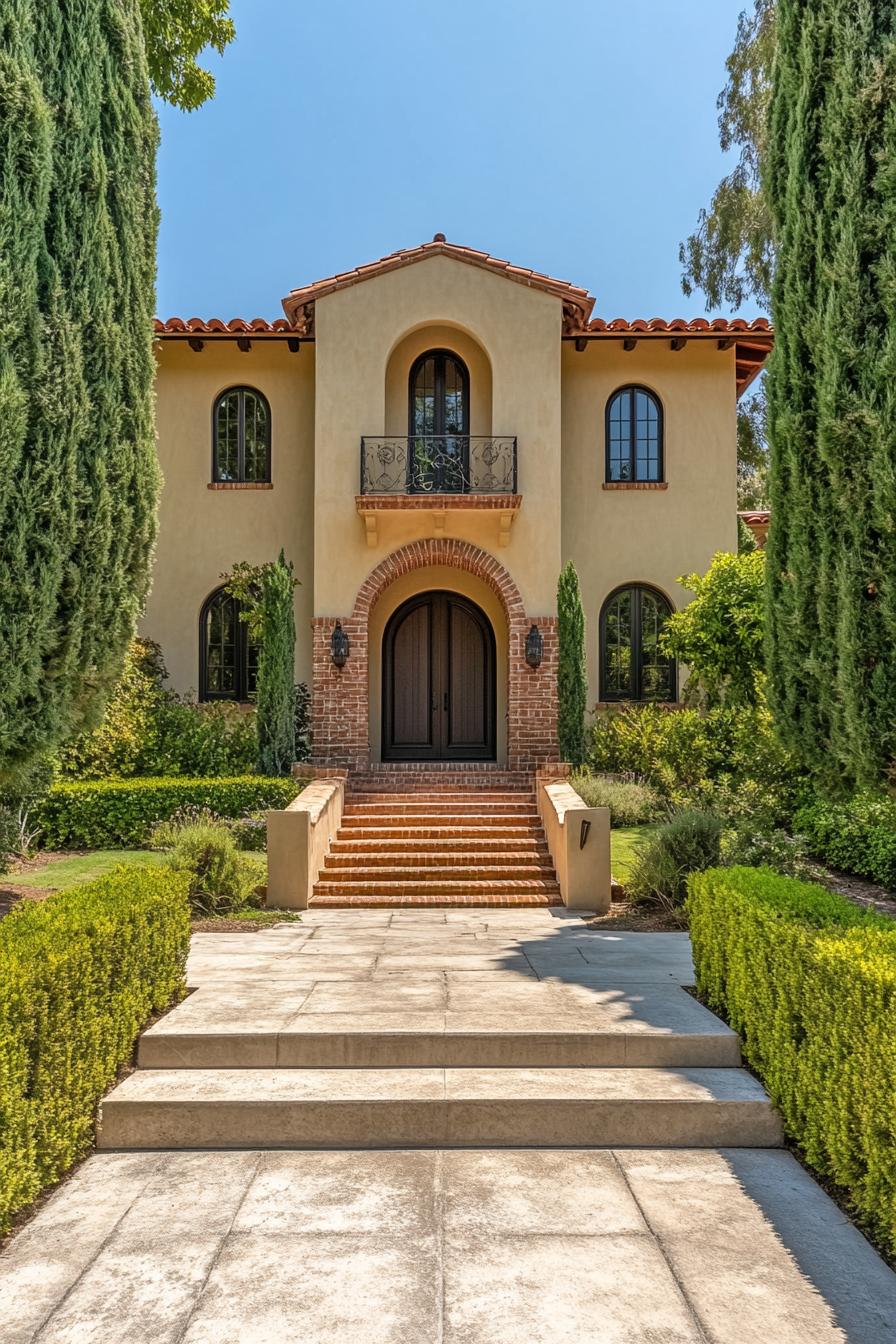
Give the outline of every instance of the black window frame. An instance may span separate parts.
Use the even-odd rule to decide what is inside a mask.
[[[646,593],[661,603],[671,616],[675,609],[673,605],[662,591],[650,584],[634,582],[620,585],[607,596],[601,608],[599,622],[599,698],[602,703],[636,703],[673,704],[678,702],[678,664],[675,658],[669,656],[670,682],[671,697],[667,699],[648,700],[643,697],[641,648],[642,640],[642,595]],[[624,593],[633,593],[633,600],[631,604],[629,637],[631,653],[629,687],[631,694],[623,695],[608,691],[607,660],[609,651],[606,631],[608,611],[612,603]]]
[[[212,408],[212,482],[218,484],[272,484],[272,421],[270,404],[266,396],[257,387],[240,384],[226,387],[215,397]],[[249,482],[246,477],[245,450],[245,399],[247,393],[257,397],[265,408],[267,429],[266,438],[266,470],[264,476]],[[218,414],[219,408],[224,398],[238,393],[237,466],[237,477],[223,477],[219,468]]]
[[[426,350],[414,359],[410,369],[408,381],[408,439],[427,437],[416,430],[415,419],[416,402],[415,387],[419,371],[428,359],[433,359],[435,363],[435,388],[438,406],[444,412],[445,359],[452,359],[461,374],[464,400],[464,424],[459,430],[451,431],[434,426],[433,437],[470,437],[470,375],[466,363],[459,354],[448,348],[439,347]]]
[[[211,592],[202,604],[199,622],[199,701],[205,703],[220,701],[245,704],[253,702],[255,692],[249,688],[250,677],[249,656],[252,645],[248,625],[242,618],[240,601],[226,592],[226,587],[222,585]],[[213,605],[223,597],[233,603],[236,638],[235,686],[233,693],[210,690],[208,682],[209,678],[208,655],[209,651],[207,634],[209,613]]]
[[[605,408],[604,428],[605,436],[605,483],[614,485],[629,484],[659,484],[665,482],[665,425],[663,404],[659,396],[652,389],[640,384],[628,384],[615,389],[608,399]],[[657,412],[657,476],[640,478],[637,473],[636,393],[642,393],[650,399]],[[611,439],[610,428],[611,412],[617,398],[627,394],[630,402],[629,411],[629,462],[631,474],[627,481],[615,480],[611,473]]]

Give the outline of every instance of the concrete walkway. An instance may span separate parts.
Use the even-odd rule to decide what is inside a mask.
[[[685,935],[594,933],[564,911],[312,912],[300,923],[253,935],[199,935],[188,975],[196,992],[144,1036],[139,1068],[105,1104],[101,1141],[111,1148],[90,1158],[15,1237],[0,1260],[0,1344],[107,1344],[540,1344],[835,1344],[896,1344],[896,1277],[796,1162],[778,1146],[753,1147],[750,1133],[777,1142],[762,1091],[740,1068],[736,1038],[680,988],[693,978]],[[594,1113],[615,1139],[561,1147],[551,1136],[554,1127],[592,1125]],[[405,1141],[414,1125],[441,1124],[446,1142]],[[408,1081],[432,1074],[428,1096],[408,1111]],[[734,1134],[736,1146],[708,1143],[706,1125]],[[489,1140],[465,1144],[456,1126],[475,1125]],[[306,1140],[283,1146],[298,1114]],[[636,1136],[668,1127],[649,1145]],[[525,1147],[514,1136],[535,1123]],[[244,1124],[261,1141],[240,1141]]]

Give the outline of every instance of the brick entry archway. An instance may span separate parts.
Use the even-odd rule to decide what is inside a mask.
[[[465,570],[482,580],[498,595],[506,617],[508,629],[507,744],[509,770],[531,770],[541,763],[556,760],[557,620],[553,617],[527,615],[520,592],[507,570],[490,553],[458,539],[434,538],[414,542],[393,552],[373,569],[358,592],[352,613],[344,617],[316,617],[313,621],[313,668],[312,711],[314,764],[320,766],[362,771],[369,767],[369,617],[375,603],[396,578],[413,570],[441,566]],[[329,641],[338,618],[350,640],[350,656],[342,669],[333,666]],[[529,668],[525,659],[525,640],[532,623],[536,623],[545,643],[542,663],[538,669]]]

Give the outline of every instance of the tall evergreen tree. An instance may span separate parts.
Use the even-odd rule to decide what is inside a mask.
[[[558,622],[558,742],[561,759],[576,765],[582,764],[585,756],[585,717],[587,706],[587,683],[585,659],[585,621],[577,572],[573,563],[569,561],[560,573],[557,596]]]
[[[281,549],[278,561],[265,567],[262,574],[260,605],[262,612],[257,687],[257,723],[260,772],[267,775],[288,775],[296,758],[295,628],[293,596],[295,585],[291,563],[287,563]]]
[[[0,514],[0,635],[4,676],[0,682],[0,772],[11,773],[95,718],[120,670],[145,592],[154,537],[158,473],[153,436],[151,319],[153,314],[157,214],[154,191],[156,134],[138,0],[81,0],[76,4],[28,0],[0,0]]]
[[[295,627],[293,595],[297,585],[292,566],[281,549],[277,561],[257,565],[239,562],[226,577],[226,590],[240,601],[242,619],[246,621],[253,641],[259,648],[255,701],[258,744],[258,770],[264,775],[287,775],[297,758],[296,745]]]
[[[765,184],[773,218],[777,259],[772,298],[778,344],[769,371],[772,520],[768,549],[768,617],[771,702],[787,742],[818,776],[872,784],[890,777],[896,755],[896,6],[889,0],[777,0],[778,39]]]

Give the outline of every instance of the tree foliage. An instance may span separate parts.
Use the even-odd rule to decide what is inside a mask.
[[[282,549],[277,561],[255,566],[244,563],[235,566],[227,582],[228,591],[240,601],[242,613],[259,648],[256,700],[259,772],[268,775],[288,775],[296,757],[295,629],[293,596],[296,583],[291,562],[287,562]]]
[[[23,769],[65,737],[97,719],[105,696],[117,678],[148,584],[158,483],[152,412],[152,330],[157,216],[153,177],[157,136],[137,0],[83,0],[77,5],[48,4],[41,0],[0,0],[0,173],[3,181],[0,232],[0,600],[4,674],[0,688],[0,775]]]
[[[736,149],[740,155],[733,171],[718,185],[708,209],[701,209],[696,230],[681,246],[682,286],[688,296],[697,288],[705,292],[708,308],[717,308],[726,303],[737,308],[750,298],[767,303],[770,292],[774,258],[771,221],[762,181],[762,167],[768,143],[768,114],[776,36],[776,0],[753,0],[752,12],[746,9],[739,17],[735,47],[727,61],[728,82],[718,99],[720,144],[725,153]]]
[[[776,233],[777,263],[772,305],[778,334],[769,374],[773,523],[768,546],[768,617],[771,702],[783,736],[816,775],[834,782],[876,783],[891,776],[896,752],[896,63],[896,9],[881,0],[779,0],[779,37],[766,183]]]
[[[679,258],[683,267],[682,286],[686,295],[703,290],[708,311],[728,304],[737,308],[750,299],[768,308],[774,264],[771,218],[761,174],[768,143],[768,118],[776,37],[775,0],[753,0],[753,8],[740,13],[734,49],[726,62],[728,82],[718,98],[720,144],[724,151],[739,150],[737,165],[718,185],[708,209],[701,209],[696,230],[680,247]],[[738,415],[738,508],[768,508],[768,456],[764,378],[759,381],[750,397],[741,402]]]
[[[213,96],[216,82],[209,71],[200,67],[196,58],[209,47],[221,54],[236,35],[229,13],[229,0],[140,0],[150,76],[154,92],[165,101],[186,111],[194,110]]]
[[[585,621],[577,572],[573,563],[569,561],[560,574],[557,597],[559,654],[558,663],[558,742],[561,759],[577,766],[585,760],[585,715],[587,707],[587,682],[585,658]]]
[[[691,574],[680,578],[680,583],[695,594],[689,604],[671,615],[665,627],[663,639],[666,651],[689,666],[688,695],[699,697],[708,707],[756,703],[763,680],[765,554],[754,549],[740,554],[717,553],[705,575]]]

